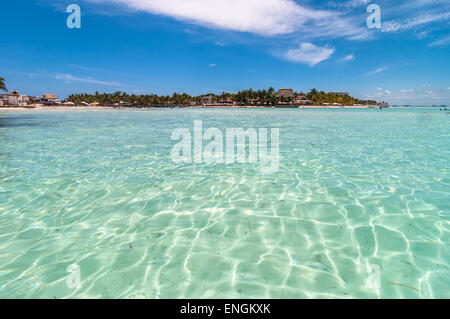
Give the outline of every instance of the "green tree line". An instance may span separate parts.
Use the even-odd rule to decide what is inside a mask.
[[[272,88],[255,90],[252,89],[240,91],[236,93],[230,93],[224,92],[221,94],[209,94],[197,96],[192,96],[186,93],[174,93],[171,95],[165,95],[147,94],[143,95],[129,94],[125,92],[103,93],[96,92],[95,94],[72,94],[66,99],[76,104],[87,103],[98,103],[101,105],[111,105],[121,103],[126,105],[139,107],[150,106],[188,106],[192,104],[201,104],[203,97],[207,96],[211,97],[211,102],[216,103],[234,102],[240,105],[251,105],[276,106],[280,104],[293,103],[295,98],[291,97],[277,97],[275,89],[271,87]],[[378,102],[371,100],[361,100],[353,97],[347,94],[319,91],[316,89],[312,89],[304,96],[314,105],[318,105],[338,103],[345,105],[365,104],[378,105]],[[298,97],[298,92],[294,94]]]

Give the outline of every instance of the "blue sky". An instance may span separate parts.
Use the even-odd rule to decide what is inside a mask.
[[[139,94],[149,93],[170,94],[176,91],[194,95],[208,93],[234,92],[245,88],[291,87],[298,91],[308,91],[312,88],[329,91],[347,91],[359,98],[385,100],[393,104],[450,104],[450,0],[369,1],[363,0],[327,1],[262,0],[15,0],[3,2],[0,23],[3,32],[0,38],[0,76],[5,77],[8,88],[32,95],[55,93],[64,98],[71,93],[112,92],[118,90]],[[68,29],[66,7],[73,2],[81,7],[81,29]],[[371,2],[381,7],[381,29],[368,29],[366,21],[369,15],[367,8]]]

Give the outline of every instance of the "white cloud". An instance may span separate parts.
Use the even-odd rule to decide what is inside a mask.
[[[86,83],[102,85],[109,86],[122,86],[124,85],[118,82],[114,82],[102,81],[90,78],[84,78],[76,77],[70,74],[59,74],[55,76],[56,79],[61,80],[68,82],[74,82],[72,81],[78,82],[82,82]]]
[[[345,17],[336,11],[313,9],[303,6],[294,0],[87,0],[92,2],[121,3],[134,10],[171,17],[175,19],[211,28],[252,33],[267,36],[290,34],[296,32],[301,33],[305,36],[318,37],[331,37],[364,38],[368,36],[368,30],[357,20],[350,17]]]
[[[450,17],[450,12],[445,12],[443,13],[431,13],[423,14],[419,16],[405,20],[389,21],[382,24],[382,32],[388,32],[393,33],[401,31],[408,30],[413,28],[418,27],[431,23],[435,22],[448,20]]]
[[[385,93],[389,95],[393,94],[392,93],[391,91],[387,90],[385,90]]]
[[[418,39],[423,39],[427,37],[428,35],[429,34],[425,31],[423,31],[417,34],[417,36]]]
[[[404,89],[399,92],[403,93],[412,93],[415,91],[412,89]]]
[[[355,57],[354,54],[349,54],[351,55],[348,55],[344,57],[339,61],[343,62],[350,61],[354,60]]]
[[[161,15],[169,16],[177,19],[215,28],[254,33],[269,35],[284,34],[290,33],[296,30],[296,28],[307,21],[314,20],[309,17],[325,18],[331,14],[324,11],[315,11],[307,9],[299,5],[295,1],[289,0],[210,0],[206,1],[202,0],[112,0],[115,2],[123,3],[134,9]]]
[[[372,0],[351,0],[347,3],[346,4],[347,6],[356,7],[360,6],[364,6],[368,5],[371,1]]]
[[[91,67],[89,66],[80,65],[76,64],[66,64],[69,66],[73,68],[75,68],[87,71],[96,71],[94,72],[102,71],[100,69]]]
[[[209,64],[209,67],[216,67],[216,64]]]
[[[217,41],[216,40],[215,45],[218,46],[222,47],[227,45],[228,43],[228,42],[222,39]]]
[[[326,47],[319,47],[311,43],[301,43],[298,49],[291,49],[286,52],[283,57],[290,61],[294,62],[303,63],[313,66],[327,59],[334,53],[335,49]]]
[[[388,67],[381,67],[373,71],[369,72],[365,74],[367,76],[374,75],[378,73],[382,72],[388,69]]]
[[[402,24],[399,22],[392,21],[388,21],[388,22],[383,23],[382,28],[382,32],[395,32],[399,31],[402,27]]]
[[[429,44],[430,47],[437,46],[444,46],[450,44],[450,36],[443,38],[439,40],[433,42]]]

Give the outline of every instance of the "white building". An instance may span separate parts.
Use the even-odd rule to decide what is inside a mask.
[[[11,94],[8,94],[7,99],[7,104],[13,106],[27,106],[29,101],[29,97],[24,95],[19,95],[17,91],[12,91]]]
[[[0,94],[0,106],[27,106],[29,101],[29,97],[25,95],[21,95],[16,91],[11,91],[10,94]]]

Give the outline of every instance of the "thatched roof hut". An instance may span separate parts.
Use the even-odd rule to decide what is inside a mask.
[[[47,101],[49,100],[53,100],[57,99],[57,98],[56,94],[43,94],[43,100]]]
[[[276,95],[277,98],[294,98],[294,94],[293,89],[279,89]]]

